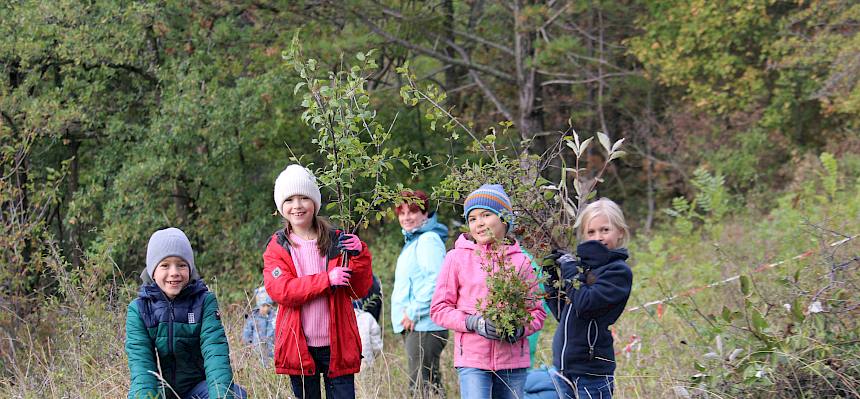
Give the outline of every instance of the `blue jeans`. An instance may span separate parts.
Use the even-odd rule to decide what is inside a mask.
[[[524,386],[528,370],[524,368],[492,371],[475,368],[459,367],[457,369],[459,376],[460,390],[462,398],[477,399],[487,398],[498,399],[519,399],[524,397]]]
[[[605,376],[573,375],[569,375],[563,378],[557,373],[553,375],[553,379],[559,394],[559,397],[563,399],[611,399],[614,389],[614,376],[609,375]]]
[[[321,399],[320,380],[320,375],[322,375],[325,385],[326,399],[355,399],[354,377],[352,373],[334,378],[328,378],[328,370],[330,362],[330,347],[325,347],[308,347],[310,353],[315,363],[317,369],[316,374],[309,376],[290,376],[291,386],[296,397],[300,399]]]
[[[204,380],[199,383],[182,397],[184,399],[209,399],[209,395],[207,382],[208,381]],[[230,389],[238,399],[246,399],[247,395],[246,391],[240,386],[234,383],[232,384]]]

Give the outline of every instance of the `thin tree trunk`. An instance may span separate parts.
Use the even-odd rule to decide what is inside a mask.
[[[72,135],[70,139],[71,160],[70,165],[70,171],[68,179],[68,199],[67,203],[73,199],[79,187],[79,150],[81,142]],[[81,266],[82,260],[82,250],[80,246],[80,230],[78,222],[70,221],[69,225],[69,241],[68,246],[70,250],[72,264],[73,268],[77,269]],[[63,223],[61,218],[59,223]]]
[[[177,221],[179,225],[185,225],[188,220],[190,212],[190,203],[187,190],[184,184],[178,180],[175,180],[173,190],[174,204],[177,217]]]
[[[646,217],[645,228],[646,233],[650,233],[653,223],[656,205],[655,204],[654,164],[652,150],[650,143],[650,137],[647,137],[651,134],[653,125],[650,121],[650,115],[653,109],[653,102],[652,91],[649,89],[647,93],[646,104],[646,111],[649,115],[647,126],[644,132],[644,142],[646,154],[646,175],[647,187],[646,196],[648,213]]]
[[[460,69],[453,65],[449,65],[445,70],[445,85],[449,103],[461,110],[461,95],[459,91],[452,91],[459,86],[460,76]],[[452,43],[456,42],[454,31],[455,27],[454,7],[453,0],[445,0],[443,4],[444,20],[444,35],[448,42]],[[450,44],[444,48],[445,53],[448,57],[455,58],[459,57],[456,51]]]
[[[654,191],[655,193],[654,180],[654,164],[651,158],[651,145],[646,141],[645,145],[646,147],[646,153],[649,157],[646,161],[646,173],[647,189],[646,193],[647,205],[647,214],[644,228],[646,233],[650,233],[653,222],[655,210],[655,198]]]
[[[604,32],[602,16],[602,12],[599,8],[597,11],[597,25],[599,41],[598,44],[598,55],[600,62],[598,64],[598,86],[597,107],[599,120],[602,132],[612,137],[606,122],[603,103],[605,84],[604,80],[602,77],[604,73],[603,65],[604,57]]]
[[[588,107],[595,107],[590,109],[595,109],[597,105],[599,101],[598,97],[597,88],[593,85],[588,85]],[[589,35],[589,39],[586,42],[586,54],[591,59],[595,58],[595,53],[593,35]],[[593,30],[594,22],[593,7],[589,7],[586,20],[588,21],[584,29],[585,29],[591,33]],[[585,127],[591,132],[595,131],[599,125],[599,121],[596,121],[593,113],[589,113],[589,117]],[[587,74],[591,72],[586,69]]]
[[[530,27],[523,25],[524,20],[519,13],[521,4],[518,0],[514,9],[514,45],[517,87],[518,91],[518,114],[517,127],[523,140],[532,140],[531,154],[542,154],[546,147],[544,138],[535,136],[544,130],[542,108],[540,104],[541,89],[540,78],[534,66],[530,65],[535,53],[534,43],[536,39],[536,32]],[[530,152],[525,148],[526,153]]]

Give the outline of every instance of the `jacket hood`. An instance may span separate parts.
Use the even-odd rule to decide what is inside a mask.
[[[402,229],[406,244],[415,239],[424,233],[429,232],[435,233],[439,235],[443,243],[448,239],[448,227],[438,222],[437,218],[437,214],[433,211],[423,225],[417,229],[411,232],[408,232]]]
[[[591,268],[600,267],[619,260],[623,261],[630,257],[626,248],[617,248],[611,250],[599,241],[595,240],[581,242],[577,247],[577,255],[581,260],[583,264]]]
[[[151,282],[142,285],[139,290],[138,296],[143,299],[152,299],[150,300],[166,299],[166,297],[162,291],[155,282]],[[189,282],[180,292],[174,300],[189,296],[195,295],[209,290],[200,278]]]
[[[472,240],[467,233],[463,233],[458,238],[455,244],[455,249],[463,249],[472,251],[479,250],[485,251],[490,248],[490,244],[479,244]],[[522,253],[522,249],[516,241],[512,244],[503,246],[505,256],[509,256]]]

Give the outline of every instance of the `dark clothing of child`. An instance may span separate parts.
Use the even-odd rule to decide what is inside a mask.
[[[555,286],[559,278],[558,274],[550,273],[549,280],[545,286],[548,296],[547,303],[553,316],[560,322],[553,339],[553,365],[567,378],[584,375],[599,376],[612,375],[616,367],[612,336],[608,327],[615,323],[623,311],[630,295],[632,284],[632,272],[626,261],[629,252],[623,248],[610,250],[598,241],[585,241],[576,248],[579,261],[562,262],[561,268],[564,279],[561,290]]]

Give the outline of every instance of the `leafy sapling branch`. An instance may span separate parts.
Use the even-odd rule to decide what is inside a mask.
[[[287,64],[297,72],[301,80],[295,85],[294,93],[302,92],[302,121],[316,130],[317,136],[311,141],[317,145],[324,163],[314,171],[321,185],[332,190],[333,194],[327,206],[333,221],[351,233],[362,227],[367,227],[371,220],[380,220],[386,211],[384,205],[397,197],[401,187],[388,185],[388,174],[398,162],[409,168],[408,156],[402,153],[400,148],[389,145],[393,123],[386,128],[378,121],[376,111],[372,108],[370,94],[367,89],[367,78],[378,68],[372,56],[373,50],[355,55],[355,65],[342,65],[338,70],[322,72],[316,59],[304,57],[296,34],[290,48],[283,56]]]
[[[488,274],[487,285],[488,292],[486,296],[478,300],[478,306],[481,310],[484,317],[496,326],[500,336],[505,337],[513,336],[517,329],[531,323],[533,319],[530,309],[538,305],[541,298],[537,294],[540,290],[536,290],[537,280],[527,278],[526,272],[531,265],[516,265],[506,258],[503,244],[512,244],[503,238],[493,242],[486,251],[479,251],[478,255],[484,259],[482,270]]]
[[[504,186],[511,199],[516,220],[515,236],[524,250],[538,259],[548,254],[551,248],[570,248],[575,241],[579,212],[596,194],[596,188],[612,162],[624,156],[622,149],[623,138],[612,143],[608,135],[598,132],[596,136],[601,148],[595,150],[591,148],[593,137],[582,140],[572,126],[543,154],[530,154],[522,149],[530,147],[530,141],[511,142],[509,146],[499,144],[514,136],[509,133],[514,124],[504,120],[483,135],[477,133],[470,124],[460,120],[446,107],[444,93],[433,84],[420,88],[413,75],[405,65],[397,70],[406,83],[401,89],[401,96],[405,104],[412,106],[422,103],[428,103],[424,117],[431,121],[430,130],[447,134],[446,140],[454,141],[465,140],[470,153],[460,159],[451,159],[446,163],[447,177],[434,190],[433,195],[441,202],[459,204],[467,194],[483,183],[498,183]],[[494,287],[482,303],[482,309],[493,315],[488,318],[507,332],[527,323],[528,318],[511,304],[529,297],[532,284],[520,284],[522,279],[501,266],[489,274],[488,285]],[[595,151],[602,152],[603,158],[601,165],[585,165],[587,156]]]

